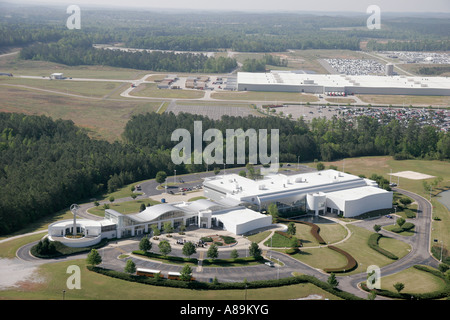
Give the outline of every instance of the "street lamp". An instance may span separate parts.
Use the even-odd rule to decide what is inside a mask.
[[[176,184],[176,169],[174,169],[174,184]]]

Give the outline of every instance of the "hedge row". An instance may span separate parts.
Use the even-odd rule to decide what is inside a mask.
[[[376,294],[379,295],[391,298],[400,299],[411,300],[415,299],[416,300],[424,300],[441,299],[450,297],[450,282],[446,280],[442,273],[436,270],[430,269],[424,266],[414,265],[413,267],[419,270],[430,273],[442,279],[446,282],[446,286],[442,290],[425,293],[400,293],[388,290],[380,289],[369,289],[365,282],[361,283],[361,288],[366,291],[370,292],[371,291],[375,291]]]
[[[386,250],[380,247],[378,243],[379,239],[384,235],[382,235],[378,233],[374,233],[369,237],[368,242],[369,247],[373,249],[387,257],[393,260],[397,260],[398,258],[397,256]]]
[[[303,224],[307,225],[311,227],[311,229],[310,231],[313,236],[319,243],[319,244],[326,245],[326,243],[319,233],[320,231],[320,227],[317,225],[316,224],[304,221],[294,220],[289,219],[279,218],[280,221],[287,222],[291,222]]]
[[[134,254],[139,255],[141,255],[150,258],[154,258],[166,260],[176,262],[187,263],[191,263],[198,264],[198,259],[196,258],[186,258],[174,256],[165,256],[161,254],[149,252],[146,252],[142,250],[136,250],[131,252]]]
[[[251,289],[284,286],[305,283],[310,283],[336,296],[346,300],[364,300],[350,293],[334,288],[327,283],[320,280],[312,276],[304,275],[273,280],[263,280],[248,282],[236,282],[222,283],[218,282],[212,283],[196,281],[187,281],[164,279],[157,279],[149,277],[132,275],[127,273],[94,266],[87,266],[88,270],[104,275],[123,280],[150,285],[172,287],[186,289],[211,290],[221,290],[244,289],[246,288]]]
[[[102,247],[108,243],[109,239],[102,239],[100,243],[89,247],[81,247],[77,248],[73,247],[69,247],[58,241],[54,241],[55,248],[55,252],[50,254],[38,254],[36,248],[36,244],[30,249],[30,253],[34,256],[43,259],[51,259],[83,253],[88,252],[93,249],[97,249]]]
[[[337,268],[327,268],[323,269],[325,272],[330,273],[341,273],[348,272],[353,270],[358,266],[357,262],[350,254],[343,250],[339,248],[330,245],[327,247],[345,256],[347,260],[347,264],[343,267]]]

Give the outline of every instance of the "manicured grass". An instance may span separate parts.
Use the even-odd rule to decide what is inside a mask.
[[[149,199],[138,199],[140,200],[135,200],[129,201],[108,203],[111,209],[123,214],[127,214],[138,213],[141,205],[143,202],[146,206],[149,202],[152,205],[158,204],[161,202]],[[104,216],[104,212],[105,210],[101,204],[100,206],[89,209],[88,210],[89,213],[94,214],[100,216]]]
[[[267,92],[245,91],[240,92],[212,92],[211,97],[215,99],[230,100],[249,100],[270,101],[280,101],[303,102],[314,102],[319,101],[317,97],[313,95],[305,94],[290,92]]]
[[[418,96],[396,95],[357,95],[363,101],[374,105],[379,104],[403,104],[406,106],[414,105],[439,106],[448,106],[450,103],[450,98],[447,96]]]
[[[357,260],[359,266],[354,270],[343,275],[365,272],[369,265],[377,265],[381,267],[393,262],[392,260],[373,250],[367,244],[368,238],[372,232],[363,228],[348,224],[348,228],[352,231],[352,236],[346,241],[335,246],[347,252]],[[340,267],[346,264],[346,260],[344,256],[336,252],[324,247],[320,248],[309,248],[305,247],[300,249],[300,253],[292,255],[293,257],[315,268],[323,269],[324,268]],[[393,239],[387,239],[380,242],[380,246],[401,258],[409,252],[410,246],[403,242]]]
[[[65,300],[72,300],[195,300],[242,300],[246,297],[255,300],[281,300],[301,298],[313,294],[319,294],[329,299],[339,299],[331,294],[322,290],[311,284],[302,284],[271,288],[241,290],[201,290],[181,289],[147,285],[120,280],[88,271],[84,260],[74,260],[62,262],[46,264],[39,267],[39,275],[46,281],[38,284],[31,284],[21,289],[2,290],[1,294],[3,299],[39,299],[58,300],[62,299],[62,291],[65,290]],[[66,282],[70,274],[66,274],[68,265],[76,265],[80,267],[81,273],[81,289],[75,289],[69,290],[66,286]]]
[[[381,273],[381,289],[397,292],[393,286],[394,283],[400,282],[404,284],[405,288],[400,292],[405,293],[425,293],[429,292],[442,290],[445,286],[444,280],[437,277],[428,272],[421,271],[412,267],[398,273],[384,277]]]

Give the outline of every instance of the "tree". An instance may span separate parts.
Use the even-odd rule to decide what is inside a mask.
[[[253,242],[252,242],[249,248],[249,252],[250,256],[252,256],[256,259],[257,259],[261,258],[261,254],[262,250],[259,247],[257,243]]]
[[[141,212],[145,210],[146,208],[145,204],[143,203],[141,203],[140,206],[139,212]]]
[[[324,170],[325,169],[325,165],[321,162],[317,163],[316,167],[318,171]]]
[[[375,290],[371,290],[369,293],[367,298],[369,299],[367,300],[375,300],[376,296],[377,295]]]
[[[164,232],[168,233],[168,234],[172,233],[174,229],[173,228],[172,224],[169,220],[169,222],[164,223],[163,228]]]
[[[218,256],[218,249],[217,245],[213,244],[208,248],[207,253],[207,257],[212,259],[216,259]]]
[[[295,235],[296,233],[296,227],[295,223],[291,221],[291,222],[288,223],[288,227],[287,232],[289,235]]]
[[[404,288],[405,287],[403,283],[399,282],[398,282],[393,285],[397,292],[400,293]]]
[[[239,254],[237,250],[235,249],[233,250],[232,250],[230,254],[230,258],[235,259],[237,259],[239,256]]]
[[[145,252],[146,252],[150,251],[152,247],[152,243],[150,241],[147,236],[144,236],[140,241],[139,245],[139,249]]]
[[[189,242],[187,242],[183,245],[182,252],[185,256],[190,257],[191,255],[196,253],[196,249],[193,243]]]
[[[102,263],[102,259],[100,255],[96,249],[92,249],[88,255],[86,260],[87,264],[91,265],[92,266],[97,265]]]
[[[405,219],[403,218],[398,218],[397,221],[396,220],[398,226],[401,227],[403,227],[401,226],[405,223]]]
[[[156,181],[157,182],[161,184],[161,183],[165,182],[165,181],[167,177],[167,175],[165,171],[161,171],[157,172],[155,179]]]
[[[336,277],[334,273],[331,273],[327,280],[327,283],[333,287],[334,288],[336,288],[339,284],[338,279],[337,281]]]
[[[272,222],[276,222],[279,216],[279,214],[277,206],[275,203],[270,203],[268,207],[268,212],[272,217]]]
[[[135,273],[136,271],[136,266],[134,262],[130,259],[128,261],[127,259],[126,266],[124,268],[124,272],[131,274]]]
[[[184,281],[188,281],[191,280],[192,276],[192,268],[187,264],[185,265],[184,265],[180,273],[180,280]]]
[[[171,247],[170,243],[166,240],[162,240],[158,245],[160,252],[165,256],[171,252]]]
[[[134,199],[138,196],[134,193],[133,193],[129,196],[133,197],[131,198]]]
[[[151,227],[153,234],[153,236],[158,236],[160,235],[160,231],[157,225],[152,225]]]
[[[109,200],[112,204],[115,200],[114,196],[110,196],[109,199]]]
[[[381,229],[381,226],[376,224],[373,226],[374,231],[378,233]]]

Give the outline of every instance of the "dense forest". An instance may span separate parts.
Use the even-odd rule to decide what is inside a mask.
[[[14,7],[0,4],[0,47],[29,45],[37,42],[46,43],[55,42],[70,35],[83,33],[89,37],[93,43],[119,43],[125,47],[145,49],[187,51],[212,51],[231,50],[241,52],[281,52],[290,49],[337,49],[360,50],[360,42],[368,40],[370,50],[386,50],[386,46],[396,50],[448,50],[450,21],[444,18],[402,17],[383,15],[382,28],[378,30],[369,30],[366,26],[368,16],[364,12],[354,15],[338,15],[287,13],[202,12],[194,12],[190,14],[171,12],[121,10],[82,8],[82,21],[81,30],[67,30],[66,25],[67,15],[64,8],[38,6],[32,7]],[[385,40],[389,40],[390,45],[384,44]]]
[[[188,72],[223,73],[230,72],[237,67],[237,63],[235,59],[222,57],[208,57],[204,54],[182,53],[155,51],[151,52],[143,51],[127,51],[103,49],[95,49],[91,40],[86,36],[71,35],[62,39],[55,43],[39,43],[23,48],[20,52],[20,59],[41,60],[59,63],[72,66],[81,65],[106,65],[116,67],[137,69],[140,70]]]
[[[268,129],[280,129],[280,162],[297,162],[297,156],[302,161],[322,160],[327,161],[348,157],[375,155],[392,155],[398,158],[413,158],[450,159],[450,135],[430,126],[420,126],[414,121],[404,124],[392,119],[386,126],[369,117],[360,117],[353,121],[338,119],[315,119],[309,124],[300,119],[296,121],[275,117],[235,117],[225,116],[220,120],[212,120],[202,116],[182,113],[176,116],[172,113],[166,114],[149,113],[135,116],[128,122],[123,133],[124,142],[111,143],[92,139],[71,121],[55,120],[45,116],[31,116],[20,114],[0,113],[0,234],[9,234],[42,217],[67,207],[71,204],[106,191],[111,192],[124,185],[138,180],[154,178],[159,170],[181,173],[204,171],[206,165],[175,165],[171,160],[171,149],[179,142],[170,140],[174,129],[184,128],[190,131],[193,137],[193,121],[202,121],[203,132],[210,128],[219,129],[226,138],[226,129]],[[210,142],[202,142],[205,147]]]

